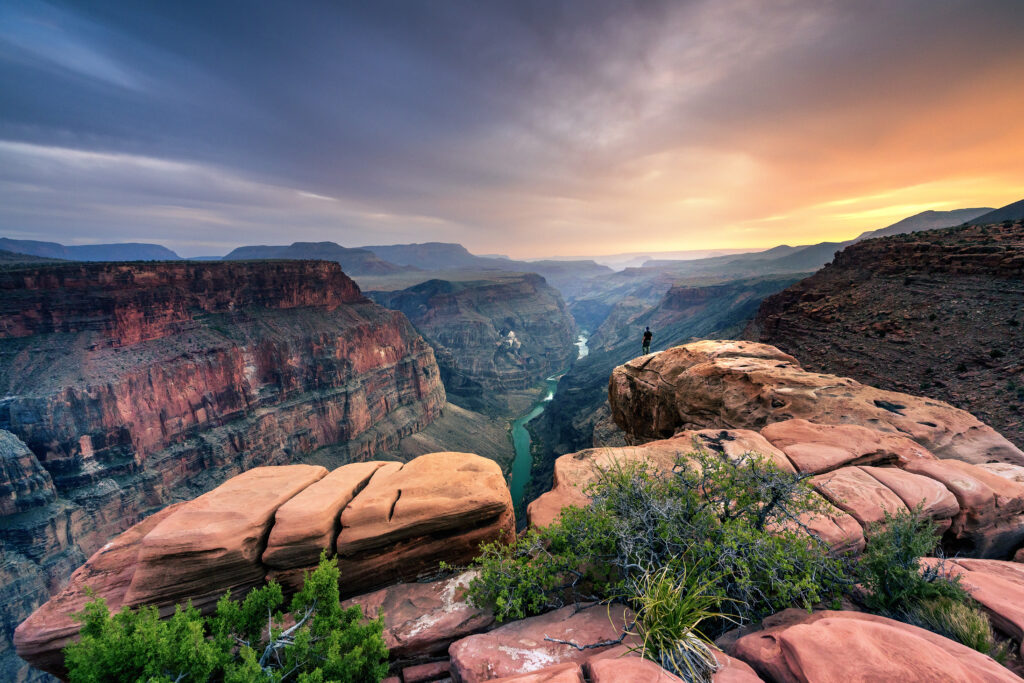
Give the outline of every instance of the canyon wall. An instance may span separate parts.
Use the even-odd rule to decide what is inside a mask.
[[[575,324],[558,292],[537,274],[496,274],[492,279],[469,281],[430,280],[400,291],[377,291],[369,293],[379,304],[405,313],[434,349],[449,399],[465,408],[491,413],[508,411],[500,394],[534,387],[546,377],[565,368],[577,352],[574,342]]]
[[[446,400],[433,352],[402,315],[371,303],[335,263],[275,261],[258,263],[73,264],[0,270],[0,428],[12,434],[5,447],[3,488],[35,487],[24,503],[7,504],[2,520],[3,562],[0,566],[0,600],[5,606],[0,674],[13,681],[31,675],[9,652],[9,636],[15,624],[65,581],[73,568],[113,536],[171,502],[196,495],[253,466],[292,463],[312,455],[338,462],[366,460],[436,419]]]
[[[745,337],[769,343],[800,358],[805,368],[847,376],[888,389],[936,397],[974,414],[1021,447],[1024,442],[1024,223],[1008,221],[1002,224],[951,228],[863,241],[840,252],[828,267],[764,301]]]

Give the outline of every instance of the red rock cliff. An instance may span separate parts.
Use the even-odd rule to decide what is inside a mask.
[[[198,494],[253,466],[296,462],[318,448],[335,462],[366,459],[436,419],[446,399],[432,351],[401,313],[385,310],[365,298],[335,263],[277,261],[255,263],[143,263],[71,264],[0,272],[0,426],[21,439],[52,480],[57,500],[31,499],[39,504],[31,514],[8,515],[3,552],[18,551],[17,576],[22,581],[34,573],[53,592],[66,578],[69,561],[49,562],[55,557],[90,555],[110,538],[171,501]]]

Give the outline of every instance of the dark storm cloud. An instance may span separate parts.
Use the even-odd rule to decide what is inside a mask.
[[[581,240],[626,250],[622,228],[634,221],[653,240],[677,240],[722,224],[740,231],[721,239],[772,242],[756,223],[781,213],[798,218],[813,205],[929,183],[971,181],[923,173],[925,149],[948,161],[989,157],[974,175],[997,176],[1005,192],[1008,159],[983,152],[1024,138],[1017,123],[1000,121],[1003,137],[972,127],[967,139],[937,145],[928,137],[910,145],[928,109],[980,96],[1005,107],[1008,83],[1022,77],[1021,2],[757,2],[717,0],[686,2],[312,2],[46,3],[14,1],[0,10],[0,229],[11,236],[64,240],[146,239],[194,253],[247,243],[329,238],[347,244],[434,239],[457,240],[486,251],[565,252]],[[820,165],[825,160],[843,169],[824,180]],[[903,144],[915,163],[892,162]],[[895,176],[868,171],[872,164],[894,168]],[[895,202],[927,201],[921,193]]]

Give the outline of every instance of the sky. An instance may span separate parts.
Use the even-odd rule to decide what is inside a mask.
[[[1008,204],[1024,197],[1024,5],[1020,0],[681,0],[640,2],[531,0],[262,2],[258,0],[146,2],[0,2],[0,236],[78,244],[133,241],[162,243],[183,255],[222,254],[239,245],[328,240],[347,246],[433,241],[460,242],[476,253],[499,253],[517,257],[769,246],[847,239],[921,211]]]

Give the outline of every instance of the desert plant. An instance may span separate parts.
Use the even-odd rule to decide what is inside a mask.
[[[249,593],[241,603],[232,601],[227,593],[220,599],[213,617],[205,618],[192,606],[178,606],[169,620],[161,621],[156,607],[124,608],[112,617],[102,597],[88,602],[78,617],[82,622],[81,640],[65,649],[65,661],[71,683],[142,680],[151,683],[178,681],[224,681],[228,683],[284,682],[315,683],[327,680],[348,683],[381,680],[386,673],[388,652],[382,637],[383,619],[366,620],[358,607],[340,608],[337,561],[323,555],[317,569],[307,576],[302,590],[291,599],[291,626],[280,608],[285,601],[280,586],[273,582]]]
[[[938,597],[920,601],[905,612],[905,621],[917,625],[957,641],[964,645],[1003,662],[1009,653],[1005,644],[997,642],[990,622],[986,614],[974,604],[948,597]]]
[[[730,618],[718,610],[722,600],[714,590],[717,577],[701,577],[701,572],[693,568],[674,571],[668,567],[642,574],[632,584],[629,596],[636,607],[634,632],[642,642],[631,649],[692,683],[709,683],[718,663],[709,640],[702,631],[702,625],[713,620]]]
[[[574,601],[621,598],[630,603],[638,576],[667,567],[680,581],[687,568],[697,568],[715,578],[708,588],[720,601],[731,601],[729,610],[741,624],[794,605],[808,607],[837,593],[850,584],[844,559],[831,556],[825,544],[808,533],[800,520],[822,511],[823,501],[810,490],[804,476],[778,470],[768,459],[750,453],[733,461],[717,453],[681,451],[677,465],[671,473],[655,473],[643,465],[614,466],[598,472],[597,481],[586,490],[593,500],[588,507],[564,510],[559,520],[543,530],[533,530],[509,545],[497,543],[485,546],[475,564],[481,571],[470,587],[470,597],[476,604],[494,606],[500,619],[520,617]],[[711,631],[725,629],[726,621],[706,624]]]

